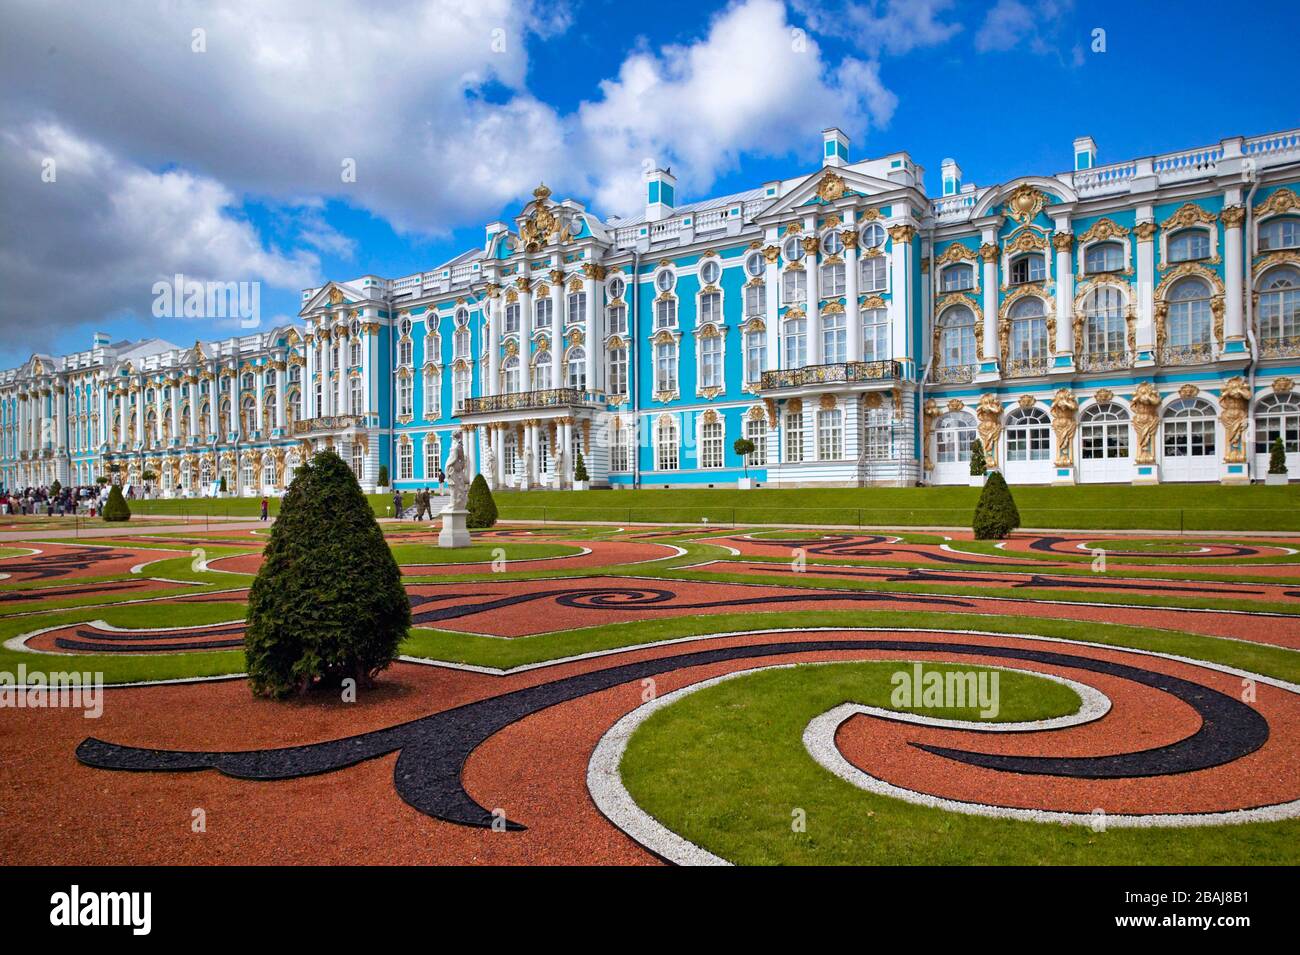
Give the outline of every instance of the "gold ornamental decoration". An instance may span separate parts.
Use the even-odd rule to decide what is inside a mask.
[[[1037,217],[1046,204],[1047,196],[1037,188],[1027,183],[1023,183],[1015,189],[1007,199],[1005,206],[1008,214],[1021,223],[1025,223]]]
[[[1179,229],[1194,225],[1207,225],[1215,223],[1218,218],[1214,213],[1209,212],[1193,202],[1187,202],[1161,223],[1161,228],[1167,230]]]
[[[925,470],[932,470],[934,466],[931,451],[933,430],[936,419],[942,415],[942,410],[934,398],[928,398],[923,407],[923,433],[922,437],[923,465]]]
[[[946,247],[944,251],[935,261],[939,267],[957,262],[975,261],[978,257],[976,252],[960,242],[954,242]]]
[[[1123,238],[1129,236],[1129,230],[1120,226],[1108,217],[1104,217],[1099,220],[1078,239],[1081,244],[1086,244],[1113,238]]]
[[[1132,420],[1137,444],[1135,460],[1138,465],[1149,465],[1155,463],[1155,436],[1158,425],[1158,409],[1162,399],[1151,381],[1143,381],[1138,385],[1131,402]]]
[[[1294,386],[1294,380],[1288,377],[1282,377],[1274,380],[1271,387],[1274,393],[1280,395],[1285,394],[1289,394],[1292,390]]]
[[[1242,377],[1238,376],[1227,381],[1224,385],[1219,397],[1221,409],[1220,420],[1224,428],[1225,444],[1224,463],[1242,463],[1246,461],[1247,450],[1245,438],[1248,422],[1248,409],[1251,391]]]
[[[1074,462],[1073,455],[1073,443],[1077,428],[1077,420],[1078,402],[1074,395],[1066,388],[1060,388],[1053,397],[1050,411],[1053,431],[1055,435],[1057,444],[1055,462],[1056,467],[1072,467]]]
[[[844,179],[834,172],[827,172],[819,182],[816,192],[817,196],[825,202],[834,202],[843,197],[846,190]]]
[[[1001,431],[1002,405],[994,393],[986,393],[981,396],[976,409],[976,416],[978,420],[977,431],[985,452],[987,463],[994,468],[998,466],[997,450]]]
[[[1268,198],[1254,206],[1254,212],[1257,219],[1296,211],[1300,211],[1300,198],[1291,188],[1280,188],[1270,194]]]

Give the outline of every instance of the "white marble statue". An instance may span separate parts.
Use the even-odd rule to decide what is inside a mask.
[[[482,471],[490,490],[496,490],[496,474],[495,457],[492,444],[488,444],[484,446]]]
[[[525,491],[532,487],[534,476],[534,459],[531,447],[525,449],[523,457],[523,467],[522,486]]]
[[[461,434],[456,432],[444,469],[447,487],[451,500],[444,510],[464,511],[467,507],[468,487],[467,463]]]

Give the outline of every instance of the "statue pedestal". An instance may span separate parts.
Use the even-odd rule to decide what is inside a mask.
[[[467,547],[471,545],[471,538],[466,526],[468,511],[446,508],[440,512],[442,519],[442,528],[438,540],[438,546],[442,548],[454,548]]]

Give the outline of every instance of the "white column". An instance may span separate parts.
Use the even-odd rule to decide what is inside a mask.
[[[573,421],[565,420],[560,422],[560,432],[557,441],[565,456],[565,466],[563,472],[559,476],[560,482],[572,482],[576,461],[572,454],[573,436]]]
[[[363,414],[370,414],[373,408],[372,393],[374,386],[372,367],[371,353],[374,342],[374,336],[363,322],[362,329],[362,376],[363,380],[362,399],[362,406],[361,410]]]
[[[111,432],[111,424],[109,420],[110,407],[107,382],[101,380],[98,384],[98,393],[100,405],[98,444],[102,446],[108,443]]]
[[[496,487],[502,487],[504,483],[504,459],[505,425],[489,425],[492,430],[492,442]],[[497,312],[501,311],[498,303]]]
[[[1243,241],[1242,225],[1244,216],[1244,208],[1236,205],[1225,205],[1221,212],[1225,230],[1224,266],[1225,272],[1225,305],[1224,344],[1226,350],[1228,342],[1239,341],[1244,337],[1244,317],[1243,312],[1244,294]]]
[[[765,287],[765,312],[767,359],[766,366],[770,371],[780,368],[779,304],[779,288],[781,280],[781,274],[778,264],[779,249],[775,246],[768,246],[763,251],[766,262]]]
[[[1153,237],[1156,229],[1155,223],[1149,219],[1153,211],[1150,207],[1139,207],[1138,218],[1147,220],[1137,222],[1134,231],[1137,241],[1137,312],[1136,347],[1139,352],[1153,350],[1155,343],[1154,318],[1154,295],[1155,277]],[[1136,360],[1137,355],[1131,355],[1130,360]]]
[[[520,361],[520,392],[526,392],[533,390],[531,370],[531,339],[533,326],[531,285],[525,280],[519,285],[520,329],[519,357]],[[553,341],[551,346],[555,347],[557,343]]]
[[[121,389],[118,394],[119,436],[119,445],[125,445],[127,442],[128,428],[128,413],[129,389]]]
[[[998,314],[998,268],[997,264],[998,250],[995,227],[984,230],[980,253],[983,263],[983,346],[980,358],[985,361],[997,361],[999,347],[997,326]]]
[[[464,444],[467,460],[467,472],[471,477],[471,481],[478,473],[478,454],[477,450],[478,436],[477,429],[472,426],[470,431],[466,434]]]
[[[820,300],[818,255],[820,244],[815,233],[802,239],[805,252],[805,264],[807,279],[808,300],[807,304],[808,334],[807,365],[818,365],[822,363],[822,325],[820,309]]]
[[[585,327],[586,380],[588,390],[601,391],[600,370],[603,364],[598,360],[604,344],[599,333],[599,317],[600,313],[598,297],[604,285],[598,286],[593,271],[588,271],[583,283],[586,300]]]
[[[320,356],[320,365],[321,399],[318,414],[323,417],[333,415],[334,392],[331,375],[334,369],[332,345],[332,337],[328,331],[323,332],[324,340],[321,345]]]
[[[892,252],[890,258],[890,298],[888,310],[891,328],[891,355],[895,360],[914,357],[911,342],[911,325],[909,311],[909,303],[911,299],[911,262],[913,255],[913,242],[916,227],[907,221],[890,227],[889,233],[892,243]]]
[[[181,380],[178,378],[168,381],[171,396],[170,405],[171,435],[177,443],[181,443],[181,436],[179,430],[179,413],[181,402]]]
[[[277,363],[275,370],[275,383],[276,393],[274,415],[274,427],[282,430],[285,426],[286,378],[286,368],[283,363]],[[365,353],[368,355],[368,341]]]
[[[230,377],[229,399],[231,408],[229,425],[230,431],[235,434],[237,439],[244,437],[242,432],[240,412],[239,375],[238,369],[234,369]],[[238,483],[238,462],[236,462],[237,470],[236,480]]]
[[[264,394],[264,374],[266,365],[256,366],[255,379],[255,411],[252,423],[252,432],[260,431],[262,427]],[[261,477],[260,473],[257,479],[260,485]],[[248,436],[252,438],[252,433]]]
[[[317,416],[314,399],[315,393],[315,376],[317,372],[315,359],[316,345],[314,339],[304,341],[305,361],[304,372],[302,382],[302,407],[304,419],[310,419]]]
[[[200,369],[196,369],[187,375],[190,405],[189,428],[190,438],[198,439],[200,428],[199,418],[200,414],[199,385],[199,377]]]
[[[219,417],[220,387],[220,378],[218,373],[209,382],[209,399],[208,432],[212,435],[218,435]],[[225,438],[220,436],[221,441]]]
[[[859,275],[857,251],[857,231],[849,227],[840,234],[844,247],[846,306],[847,340],[847,357],[850,362],[862,361],[863,356],[863,329],[859,303]]]
[[[552,284],[550,291],[552,306],[551,384],[554,389],[566,386],[565,362],[566,334],[568,330],[566,300],[567,291],[565,287],[563,272],[556,270],[551,273]]]
[[[163,427],[165,410],[164,393],[165,381],[161,380],[155,384],[155,431],[153,438],[156,446],[161,446],[163,441]]]
[[[1073,310],[1074,282],[1072,256],[1073,234],[1068,231],[1069,221],[1065,219],[1057,222],[1057,231],[1052,240],[1056,255],[1056,339],[1054,347],[1057,355],[1073,357]]]
[[[336,414],[340,415],[349,413],[348,390],[349,381],[348,372],[348,338],[345,334],[336,338],[338,345],[338,385],[336,395]]]
[[[483,305],[486,322],[487,380],[482,383],[482,391],[485,396],[498,394],[499,384],[500,340],[500,328],[503,318],[502,301],[499,290],[495,285],[489,285]]]
[[[145,399],[146,395],[145,388],[146,384],[142,376],[137,382],[138,388],[136,395],[136,405],[137,425],[136,432],[137,438],[143,445],[145,438]]]

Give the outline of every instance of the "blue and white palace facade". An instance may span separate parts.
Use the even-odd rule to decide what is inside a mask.
[[[983,186],[964,183],[957,162],[943,160],[940,197],[926,194],[922,170],[906,152],[853,162],[847,137],[834,128],[823,133],[822,166],[805,175],[708,200],[680,204],[670,170],[648,173],[644,213],[606,220],[541,186],[512,221],[487,224],[484,244],[429,272],[393,279],[370,275],[306,290],[297,324],[185,348],[158,340],[112,343],[98,335],[88,351],[57,357],[42,354],[0,375],[0,485],[90,483],[108,471],[135,485],[151,470],[165,494],[211,494],[223,476],[232,494],[281,490],[305,453],[333,446],[372,490],[383,466],[402,489],[431,484],[459,431],[472,467],[498,488],[571,487],[579,453],[594,487],[733,486],[745,476],[765,486],[966,484],[972,442],[1014,483],[1262,481],[1272,439],[1283,438],[1293,475],[1300,466],[1300,131],[1231,139],[1182,152],[1103,165],[1091,138],[1074,141],[1072,171]],[[755,442],[746,462],[733,448],[738,437]]]

